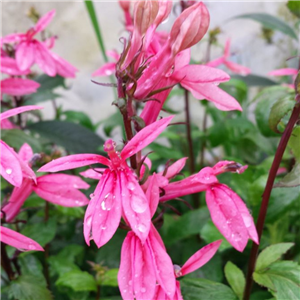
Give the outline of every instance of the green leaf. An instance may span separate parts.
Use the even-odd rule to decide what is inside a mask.
[[[233,248],[232,247],[227,240],[225,240],[223,236],[215,226],[210,219],[202,228],[200,232],[201,237],[208,243],[211,243],[217,240],[221,239],[223,240],[219,248],[220,251],[222,251],[229,248]]]
[[[119,287],[118,286],[118,273],[119,269],[111,269],[106,272],[105,273],[104,277],[100,285],[105,286]]]
[[[41,152],[41,146],[38,139],[30,135],[19,129],[11,129],[9,130],[1,130],[1,139],[6,143],[12,147],[16,149],[20,149],[23,144],[25,143],[29,144],[32,148],[34,152]]]
[[[248,88],[246,84],[243,80],[232,78],[227,82],[222,83],[218,86],[221,88],[225,91],[231,95],[241,103],[247,99]]]
[[[264,249],[258,256],[256,266],[254,270],[258,272],[263,270],[276,261],[294,245],[293,243],[281,243],[273,245],[272,245]]]
[[[291,13],[293,13],[296,17],[300,18],[300,2],[298,1],[292,0],[294,1],[288,1],[287,6]]]
[[[21,273],[22,275],[26,275],[38,277],[40,281],[44,283],[44,286],[46,286],[46,283],[43,272],[43,267],[41,263],[35,255],[33,255],[25,253],[21,253],[18,258],[18,263],[21,269]]]
[[[261,285],[268,288],[271,292],[275,294],[275,298],[278,300],[287,300],[285,299],[294,300],[299,300],[300,287],[299,276],[300,268],[298,264],[294,262],[290,261],[282,261],[271,264],[265,272],[254,272],[253,277],[256,282]]]
[[[225,270],[224,268],[226,278],[228,282],[232,289],[238,297],[241,300],[243,299],[243,295],[246,281],[243,273],[236,265],[229,261],[225,266]]]
[[[278,125],[284,117],[286,115],[292,110],[295,105],[295,102],[294,97],[288,96],[281,99],[277,100],[272,107],[270,112],[269,121],[269,125],[270,127],[274,132],[281,133],[278,129],[277,127]]]
[[[247,14],[235,16],[234,19],[241,18],[251,19],[260,23],[266,28],[279,31],[297,40],[298,40],[298,36],[295,32],[289,25],[278,18],[269,14],[261,13],[254,13],[250,14]]]
[[[109,136],[110,136],[111,131],[116,127],[118,126],[122,127],[123,125],[123,119],[121,113],[118,111],[112,115],[108,118],[100,122],[100,124],[103,124],[103,128],[106,135]]]
[[[51,142],[61,146],[65,148],[69,151],[75,153],[95,153],[99,152],[98,148],[104,144],[104,141],[97,135],[91,131],[81,125],[68,122],[60,121],[43,121],[31,125],[27,127],[30,131],[39,133],[42,137],[47,139]]]
[[[97,287],[96,282],[93,276],[86,272],[75,270],[67,273],[65,273],[56,281],[56,285],[59,286],[72,288],[75,291],[96,291]]]
[[[80,271],[80,268],[75,264],[58,256],[51,256],[48,258],[48,262],[50,266],[50,272],[51,276],[59,275],[61,277],[66,273],[68,273],[72,271]]]
[[[30,224],[26,224],[24,228],[22,229],[21,233],[26,236],[34,240],[40,244],[43,247],[48,243],[55,237],[56,231],[56,219],[52,218],[47,222],[43,222]]]
[[[209,214],[207,208],[203,208],[191,211],[186,213],[182,216],[177,218],[176,221],[172,222],[169,226],[164,226],[162,229],[165,231],[162,231],[163,239],[166,245],[169,246],[176,242],[195,234],[199,234],[200,230],[209,218]]]
[[[69,110],[70,111],[65,111],[61,113],[62,114],[60,115],[65,117],[64,121],[72,122],[78,124],[82,125],[82,126],[94,131],[95,127],[90,119],[88,115],[82,112]]]
[[[300,126],[298,126],[293,129],[293,130],[289,140],[288,145],[292,150],[293,153],[297,161],[300,162]]]
[[[180,281],[182,294],[185,300],[237,300],[237,297],[229,287],[220,283],[215,282],[200,278],[194,279],[196,278],[185,278]]]
[[[268,86],[277,85],[277,82],[274,81],[269,79],[269,78],[257,75],[251,74],[246,76],[236,75],[232,75],[231,78],[233,78],[237,80],[243,81],[248,87],[253,86]]]
[[[276,183],[275,187],[296,187],[300,185],[300,162],[296,162],[292,170],[286,175],[277,183]]]
[[[11,282],[11,283],[5,290],[8,294],[10,299],[26,300],[41,299],[45,300],[49,300],[53,299],[51,294],[49,290],[48,290],[43,282],[41,282],[39,277],[36,277],[27,275],[23,275],[21,276],[20,276],[15,280]]]

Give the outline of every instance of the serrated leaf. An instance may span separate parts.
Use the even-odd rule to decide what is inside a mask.
[[[263,270],[276,261],[294,245],[293,243],[280,243],[278,244],[272,245],[264,249],[259,255],[257,259],[257,261],[255,269],[256,272],[259,272]]]
[[[270,112],[269,119],[269,125],[271,129],[272,130],[277,133],[281,133],[278,129],[277,127],[285,115],[286,115],[292,110],[295,105],[295,102],[294,97],[287,96],[282,99],[277,100],[272,107]]]
[[[246,14],[235,16],[234,19],[243,18],[250,19],[256,21],[260,23],[266,28],[279,31],[297,40],[298,40],[298,37],[294,30],[286,23],[278,18],[269,14],[263,13],[253,13],[249,14]]]
[[[119,269],[111,269],[106,272],[101,283],[101,285],[106,286],[118,287],[118,273]]]
[[[93,276],[86,272],[75,270],[67,273],[64,273],[63,276],[59,277],[55,284],[58,286],[68,287],[74,290],[75,291],[96,291],[97,287],[96,282]]]
[[[237,300],[237,297],[229,287],[220,283],[215,282],[200,278],[185,278],[180,281],[182,294],[183,295],[183,299],[188,300]]]
[[[245,282],[245,277],[243,273],[236,265],[229,261],[225,266],[224,271],[225,271],[225,275],[228,282],[232,289],[238,297],[241,300],[243,299],[243,295],[246,281]]]
[[[51,294],[49,290],[48,290],[43,282],[40,281],[39,277],[30,276],[28,275],[24,275],[20,276],[15,280],[11,282],[11,283],[5,290],[11,299],[26,300],[41,299],[45,300],[49,300],[53,299]]]
[[[34,152],[40,152],[41,150],[41,146],[37,138],[25,133],[25,132],[19,129],[11,129],[7,130],[1,130],[1,139],[6,143],[12,147],[18,150],[19,150],[24,143],[28,143],[32,148]]]
[[[22,230],[21,233],[37,242],[43,247],[48,243],[55,237],[56,231],[56,219],[52,218],[48,220],[50,221],[45,222],[30,224],[26,224]]]
[[[292,170],[279,181],[274,187],[296,187],[300,185],[300,162],[296,162]]]
[[[294,262],[290,261],[282,261],[271,264],[265,272],[254,272],[253,277],[256,282],[261,285],[268,288],[271,292],[275,294],[275,298],[278,300],[287,300],[285,299],[294,300],[299,300],[300,287],[299,276],[300,268],[298,264]]]
[[[98,148],[102,146],[104,142],[100,137],[88,129],[78,124],[73,123],[69,122],[59,121],[43,121],[30,125],[27,127],[30,131],[39,133],[43,138],[48,139],[49,142],[54,143],[61,146],[65,148],[69,151],[73,153],[95,153],[99,152]]]
[[[298,1],[292,0],[294,1],[288,1],[287,6],[291,13],[292,13],[299,18],[300,18],[300,2]]]
[[[269,78],[257,75],[252,74],[245,76],[237,75],[233,75],[230,77],[244,82],[248,87],[251,86],[269,86],[276,85],[278,84],[274,81],[269,79]]]

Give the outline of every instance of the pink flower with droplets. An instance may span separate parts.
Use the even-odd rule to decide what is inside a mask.
[[[115,143],[111,140],[105,141],[104,150],[108,153],[109,159],[100,155],[92,154],[84,154],[72,155],[54,160],[44,166],[38,171],[45,172],[54,172],[81,167],[97,163],[103,164],[108,167],[104,172],[94,192],[91,196],[91,200],[86,211],[84,219],[84,233],[85,239],[88,245],[89,245],[92,238],[99,248],[109,241],[119,226],[121,216],[139,238],[143,244],[149,233],[151,216],[148,201],[144,192],[139,184],[138,179],[133,171],[127,164],[126,160],[150,144],[167,126],[173,117],[173,116],[160,120],[146,127],[140,131],[128,142],[119,154],[115,149]]]

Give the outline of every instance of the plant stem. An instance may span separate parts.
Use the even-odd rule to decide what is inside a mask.
[[[13,280],[14,278],[14,273],[11,266],[10,260],[7,254],[6,250],[6,246],[5,244],[1,242],[1,265],[7,274],[9,280]]]
[[[50,280],[49,269],[47,261],[49,256],[49,244],[46,244],[44,248],[44,256],[45,262],[44,269],[44,273],[48,289],[49,287],[50,289]],[[49,219],[49,204],[46,200],[45,203],[45,209],[44,222],[46,223]]]
[[[206,140],[205,138],[201,147],[201,153],[200,164],[200,168],[204,167],[204,157],[206,145]],[[205,105],[205,110],[204,114],[203,123],[202,127],[203,133],[206,133],[207,129],[207,115],[208,117],[206,107]]]
[[[256,226],[259,240],[260,240],[263,230],[269,200],[277,172],[289,139],[293,130],[294,126],[298,119],[300,114],[300,105],[299,98],[294,108],[288,123],[285,129],[278,146],[269,174],[265,189],[262,197],[262,201],[258,218]],[[253,282],[253,277],[252,277],[255,267],[258,251],[259,246],[253,242],[248,266],[248,270],[244,295],[244,300],[249,300],[252,286]]]

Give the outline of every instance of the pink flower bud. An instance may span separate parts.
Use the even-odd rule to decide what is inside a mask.
[[[170,35],[170,43],[172,46],[172,52],[174,56],[179,52],[185,49],[189,48],[195,44],[200,41],[207,31],[209,24],[210,19],[208,10],[202,2],[200,2],[186,9],[176,20],[171,30]]]
[[[124,1],[120,0],[119,3],[119,4],[124,11],[128,11],[130,8],[130,6],[131,2],[129,1]]]

